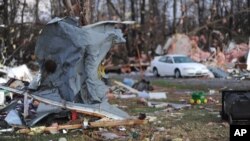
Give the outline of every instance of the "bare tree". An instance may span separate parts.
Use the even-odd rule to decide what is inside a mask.
[[[10,42],[9,27],[9,16],[8,7],[9,5],[8,0],[3,0],[3,8],[4,6],[3,11],[3,24],[4,24],[6,28],[4,30],[3,35],[4,39],[4,43],[5,47],[6,47],[10,46],[11,42]]]
[[[141,0],[141,25],[144,26],[145,20],[145,0]]]
[[[24,0],[23,5],[23,7],[21,13],[21,22],[23,25],[24,21],[24,15],[25,9],[27,5],[26,0]]]
[[[126,0],[123,0],[122,9],[123,15],[123,19],[125,19],[126,9]]]
[[[10,2],[8,6],[10,8],[9,15],[9,17],[8,15],[11,24],[13,24],[15,20],[17,12],[18,7],[20,3],[20,1],[18,0],[10,0]]]
[[[167,8],[168,2],[169,1],[165,0],[162,8],[162,25],[163,29],[164,29],[162,33],[163,38],[163,42],[165,39],[166,33],[168,29],[167,24]]]
[[[39,4],[40,0],[36,0],[35,7],[35,21],[36,23],[40,23],[39,15],[38,10],[39,12]]]
[[[131,6],[130,5],[131,9],[131,20],[135,21],[136,20],[135,15],[135,0],[130,0]]]
[[[172,32],[173,34],[176,33],[176,16],[177,4],[176,0],[173,0],[173,17],[172,28]]]
[[[68,15],[78,17],[80,17],[80,21],[81,25],[86,25],[92,22],[93,18],[92,9],[93,11],[95,2],[91,0],[63,0],[63,2],[65,6],[68,11]]]
[[[123,19],[123,18],[119,12],[115,7],[111,0],[107,0],[107,3],[108,7],[110,10],[111,12],[111,8],[117,16],[121,19]]]
[[[247,6],[249,10],[247,13],[248,13],[248,31],[250,31],[250,26],[249,28],[250,22],[250,0],[247,1]]]

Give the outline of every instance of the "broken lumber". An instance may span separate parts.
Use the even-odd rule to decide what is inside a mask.
[[[27,93],[29,97],[33,98],[41,102],[51,105],[56,106],[67,109],[77,111],[77,112],[93,116],[100,117],[107,117],[113,119],[119,120],[124,119],[130,117],[128,116],[125,117],[114,114],[107,111],[101,110],[100,107],[96,108],[92,107],[82,104],[65,101],[55,101],[45,98],[35,95],[28,94],[28,93],[22,90],[19,90],[4,86],[0,85],[0,89],[8,90],[8,91],[21,95],[25,96],[24,95],[24,93]]]
[[[147,120],[133,119],[127,119],[123,120],[114,120],[100,121],[90,122],[88,123],[90,128],[105,127],[125,126],[140,125],[142,125],[148,123],[148,121]],[[31,128],[27,128],[18,130],[17,133],[22,134],[31,134],[29,135],[39,134],[45,132],[53,132],[58,131],[64,129],[70,130],[74,129],[78,129],[83,128],[83,124],[75,124],[71,125],[64,125],[52,126],[48,127],[42,126]]]
[[[28,98],[28,94],[26,93],[24,93],[24,113],[23,111],[24,115],[24,117],[25,119],[28,115],[29,105]]]
[[[139,125],[145,124],[149,121],[146,120],[134,119],[127,119],[123,120],[112,120],[102,121],[90,122],[89,125],[91,127],[109,127],[120,126],[124,126]]]
[[[63,129],[67,129],[69,130],[74,129],[78,129],[82,128],[82,124],[75,124],[73,125],[66,125],[52,126],[48,127],[42,126],[31,128],[30,129],[28,128],[18,130],[17,133],[22,134],[37,134],[47,132],[58,131]]]

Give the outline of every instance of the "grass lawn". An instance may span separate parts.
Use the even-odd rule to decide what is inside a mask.
[[[215,92],[215,94],[206,96],[218,100],[217,104],[216,102],[210,101],[206,104],[197,105],[193,105],[188,108],[176,110],[171,107],[157,108],[149,107],[144,103],[137,99],[113,99],[109,102],[116,105],[122,106],[124,110],[133,116],[138,116],[139,113],[146,113],[150,120],[149,124],[143,125],[124,127],[127,129],[124,131],[119,130],[118,127],[108,128],[98,128],[78,130],[71,130],[66,134],[61,133],[53,135],[51,134],[42,134],[33,136],[9,134],[4,134],[0,135],[0,140],[13,140],[17,141],[26,140],[57,141],[59,138],[63,137],[67,139],[67,141],[87,141],[104,140],[104,137],[101,136],[101,133],[105,132],[109,132],[114,133],[121,137],[113,140],[143,141],[151,141],[149,140],[158,141],[219,141],[225,141],[229,140],[229,125],[225,122],[221,121],[219,113],[221,109],[220,94]],[[188,101],[191,97],[190,93],[185,92],[191,92],[195,90],[206,90],[206,88],[198,87],[194,88],[187,85],[183,85],[181,86],[173,84],[168,84],[167,82],[154,80],[152,83],[157,91],[163,91],[167,93],[167,99],[163,100],[157,100],[157,102],[167,102],[182,103],[184,99],[184,101]]]

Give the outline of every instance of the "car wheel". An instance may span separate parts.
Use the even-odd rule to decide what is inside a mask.
[[[159,77],[159,74],[157,68],[153,68],[153,75],[157,77]]]
[[[180,69],[176,69],[174,75],[175,73],[175,78],[181,78],[181,74],[179,70]]]

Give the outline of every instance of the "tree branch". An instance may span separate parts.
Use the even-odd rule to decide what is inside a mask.
[[[111,0],[107,0],[107,2],[111,7],[119,18],[122,20],[123,20],[123,18],[116,8],[115,7],[113,3],[112,4]]]

